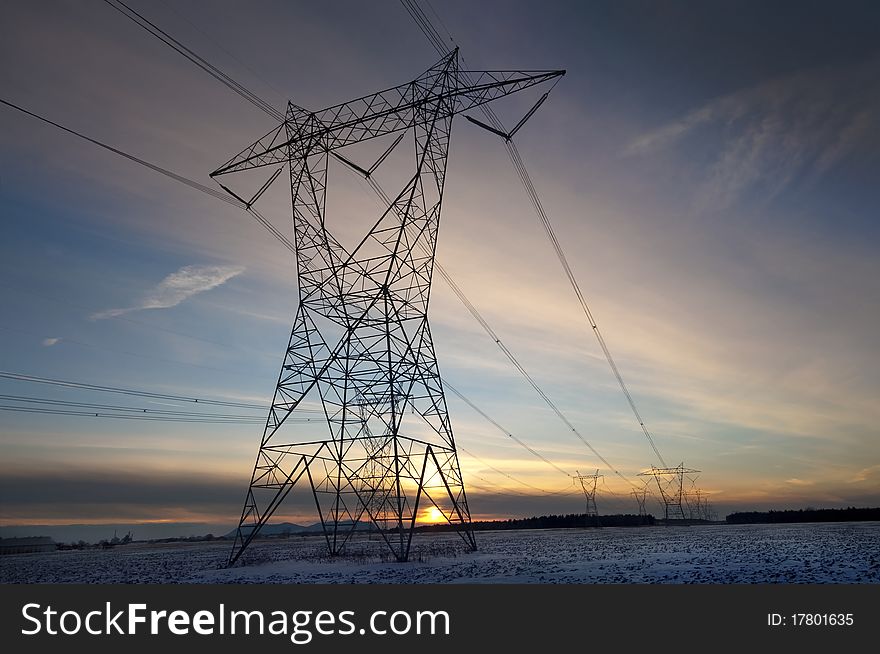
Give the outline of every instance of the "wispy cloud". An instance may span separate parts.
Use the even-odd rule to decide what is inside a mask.
[[[145,295],[141,302],[129,307],[108,309],[94,314],[90,318],[97,320],[115,317],[135,311],[150,309],[170,308],[178,305],[187,299],[199,293],[207,291],[217,287],[243,272],[244,268],[240,266],[186,266],[164,278],[158,285]]]
[[[42,341],[42,345],[45,347],[51,347],[55,345],[61,341],[63,339],[59,338],[46,338]]]
[[[874,59],[859,66],[844,69],[827,67],[802,71],[729,94],[690,111],[682,117],[639,136],[625,147],[623,156],[645,155],[679,144],[709,144],[713,149],[707,166],[699,156],[702,181],[695,200],[698,208],[730,206],[749,190],[760,189],[765,196],[772,197],[801,175],[812,178],[822,174],[859,149],[873,147],[870,141],[880,118],[880,94],[874,81],[880,71],[880,60]]]
[[[729,102],[729,98],[714,101],[698,109],[691,111],[679,119],[641,135],[628,144],[622,153],[627,156],[647,153],[666,146],[683,137],[696,127],[712,121],[717,117],[721,106]]]
[[[849,481],[850,483],[873,482],[875,481],[880,482],[880,465],[875,465],[859,470]]]

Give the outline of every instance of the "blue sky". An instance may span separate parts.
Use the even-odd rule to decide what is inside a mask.
[[[588,301],[665,459],[694,466],[720,514],[746,508],[861,505],[880,503],[880,465],[877,345],[880,291],[878,200],[880,13],[871,3],[449,3],[434,5],[472,69],[567,69],[567,75],[516,138]],[[13,372],[169,393],[266,404],[271,395],[296,306],[295,270],[289,253],[237,210],[4,108],[0,176],[2,198],[0,368]],[[0,44],[3,98],[207,184],[209,172],[272,127],[267,118],[104,4],[59,1],[4,4]],[[630,476],[657,462],[621,395],[498,139],[460,119],[455,121],[437,257],[581,433],[617,468]],[[259,426],[134,422],[2,412],[2,524],[172,520],[229,523],[236,519],[258,442]],[[287,99],[314,110],[412,79],[438,58],[399,3],[136,3],[134,7],[277,107]],[[442,373],[496,420],[567,471],[602,467],[514,371],[441,280],[436,278],[430,314]],[[461,454],[475,517],[579,511],[583,503],[569,479],[524,451],[455,397],[447,398],[458,443],[482,460]],[[329,200],[342,216],[373,201],[356,179],[339,171]],[[89,402],[123,400],[0,379],[1,393]],[[633,511],[625,484],[605,469],[600,511]],[[263,211],[281,228],[289,225],[289,199],[273,191]],[[538,93],[495,108],[512,125]],[[563,494],[542,496],[487,467],[484,462],[534,486]],[[292,501],[288,517],[306,520],[305,508]],[[340,233],[355,229],[339,218]]]

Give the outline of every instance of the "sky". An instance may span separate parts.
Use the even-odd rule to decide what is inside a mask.
[[[591,309],[665,461],[689,466],[720,517],[736,510],[879,505],[880,501],[880,372],[877,337],[880,332],[880,184],[880,10],[875,3],[755,2],[452,2],[433,4],[435,22],[454,36],[468,69],[567,69],[567,73],[516,138],[521,153]],[[293,256],[243,212],[5,107],[0,107],[0,299],[0,370],[33,376],[265,406],[271,399],[298,300]],[[0,85],[4,99],[205,184],[209,173],[271,128],[272,120],[102,2],[3,2],[0,24]],[[459,117],[454,121],[437,258],[582,436],[628,480],[658,462],[620,391],[500,141]],[[206,424],[103,419],[0,410],[0,526],[85,524],[234,525],[259,445],[260,424]],[[277,108],[294,103],[315,110],[411,80],[439,58],[399,2],[130,2],[134,8]],[[533,456],[451,393],[447,397],[473,518],[482,519],[583,511],[585,500],[570,475],[600,471],[599,512],[635,512],[629,485],[595,457],[522,378],[436,275],[429,314],[442,376],[511,433],[569,474]],[[2,406],[22,406],[22,397],[155,408],[168,402],[1,379]],[[353,216],[379,211],[364,184],[343,170],[332,170],[327,218],[344,238],[358,232]],[[289,234],[290,199],[273,187],[260,210]],[[493,104],[505,124],[514,125],[543,90]],[[309,505],[295,495],[278,517],[309,523]]]

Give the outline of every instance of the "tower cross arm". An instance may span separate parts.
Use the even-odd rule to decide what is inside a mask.
[[[459,77],[471,83],[461,85],[454,93],[456,104],[455,113],[459,113],[499,98],[545,82],[551,81],[565,75],[566,70],[551,70],[547,71],[459,71]]]
[[[328,151],[410,128],[424,120],[423,108],[427,106],[439,107],[442,115],[453,115],[502,97],[557,78],[565,74],[565,70],[530,71],[455,71],[450,62],[442,69],[433,68],[417,80],[312,113],[306,112],[290,105],[286,120],[260,139],[247,147],[212,173],[212,177],[285,162],[301,151],[306,153],[317,143],[321,143],[321,149]]]

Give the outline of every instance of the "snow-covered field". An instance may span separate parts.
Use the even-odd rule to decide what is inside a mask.
[[[319,536],[253,543],[246,554],[244,563],[230,569],[223,568],[231,543],[215,542],[157,544],[136,543],[108,550],[59,551],[54,553],[4,556],[0,560],[0,583],[70,582],[82,583],[641,583],[880,583],[880,522],[861,523],[618,528],[591,530],[538,530],[477,532],[479,552],[465,552],[455,534],[416,534],[409,563],[391,562],[381,541],[364,539],[350,543],[346,555],[330,559]]]

